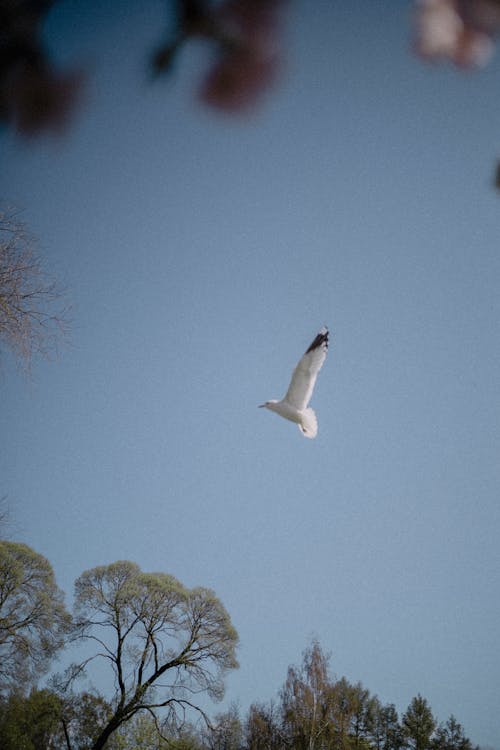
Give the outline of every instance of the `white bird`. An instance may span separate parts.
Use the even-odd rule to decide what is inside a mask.
[[[297,423],[299,428],[306,438],[315,438],[318,430],[316,415],[313,409],[308,406],[318,374],[326,358],[329,333],[328,329],[325,325],[319,332],[293,371],[292,378],[285,397],[281,400],[270,400],[259,406],[268,409],[293,422]]]

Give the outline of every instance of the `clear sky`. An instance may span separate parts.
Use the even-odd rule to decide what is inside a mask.
[[[442,721],[453,712],[474,742],[500,748],[500,550],[500,339],[500,198],[491,185],[500,139],[500,57],[478,74],[422,64],[411,52],[411,2],[295,2],[286,26],[287,68],[282,80],[253,118],[233,120],[206,110],[192,96],[206,59],[202,48],[184,52],[173,78],[149,85],[145,60],[158,39],[163,3],[67,1],[54,9],[45,32],[54,55],[62,64],[83,63],[89,71],[86,105],[62,142],[43,137],[29,144],[0,133],[1,197],[22,210],[50,267],[64,278],[73,306],[73,340],[55,361],[37,363],[30,382],[5,358],[1,380],[0,492],[7,495],[14,518],[12,534],[49,558],[71,605],[73,580],[86,569],[125,557],[148,571],[168,571],[187,585],[211,586],[225,604],[240,635],[240,669],[228,679],[227,699],[241,705],[275,696],[291,663],[297,663],[313,635],[332,656],[331,668],[403,710],[419,691]],[[332,344],[312,400],[320,421],[317,440],[305,440],[293,425],[256,406],[284,394],[294,364],[323,324],[329,324]]]

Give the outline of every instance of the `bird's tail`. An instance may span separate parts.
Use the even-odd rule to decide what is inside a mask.
[[[301,422],[298,424],[299,428],[304,436],[311,439],[316,437],[318,430],[318,425],[316,415],[313,409],[309,407],[302,412]]]

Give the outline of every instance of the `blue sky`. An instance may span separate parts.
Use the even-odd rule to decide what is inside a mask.
[[[500,133],[500,59],[473,75],[424,64],[411,55],[411,2],[293,3],[286,28],[287,68],[279,84],[253,118],[232,120],[204,109],[192,95],[207,57],[197,46],[183,53],[173,79],[148,85],[145,59],[157,41],[164,10],[161,3],[65,1],[55,8],[45,31],[53,54],[63,64],[85,64],[90,74],[85,106],[64,141],[42,138],[29,144],[0,133],[1,199],[22,209],[49,266],[63,277],[73,305],[72,340],[55,361],[36,363],[31,381],[21,377],[8,357],[3,359],[0,476],[13,513],[12,534],[48,557],[71,604],[73,581],[83,570],[119,559],[132,559],[144,569],[170,572],[186,584],[213,587],[226,606],[241,637],[240,670],[228,679],[227,699],[241,704],[273,697],[313,635],[332,656],[332,671],[364,685],[402,711],[419,691],[442,721],[454,713],[474,742],[500,748],[499,556],[500,408],[499,281],[500,198],[491,186]],[[293,366],[323,324],[330,325],[332,346],[312,400],[320,421],[317,440],[304,440],[295,426],[255,406],[283,395]]]

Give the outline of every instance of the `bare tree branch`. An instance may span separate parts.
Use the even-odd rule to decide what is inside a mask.
[[[188,590],[173,577],[163,573],[145,574],[133,563],[121,561],[111,565],[95,568],[81,575],[75,584],[77,617],[83,628],[81,637],[96,640],[101,646],[107,662],[112,668],[115,680],[114,712],[97,737],[92,750],[101,750],[115,731],[138,713],[145,712],[156,715],[156,710],[167,711],[167,723],[172,726],[184,723],[187,710],[194,710],[208,722],[208,716],[188,697],[206,691],[215,700],[220,699],[224,691],[224,676],[227,671],[238,666],[235,655],[237,635],[222,604],[210,590],[199,588]],[[175,676],[167,683],[161,680],[167,674]]]
[[[28,233],[24,224],[18,220],[14,212],[0,212],[0,345],[10,349],[20,362],[29,367],[34,355],[39,354],[46,356],[56,349],[59,341],[68,331],[68,309],[64,302],[64,291],[57,280],[46,272],[41,257],[34,251],[34,239]]]

